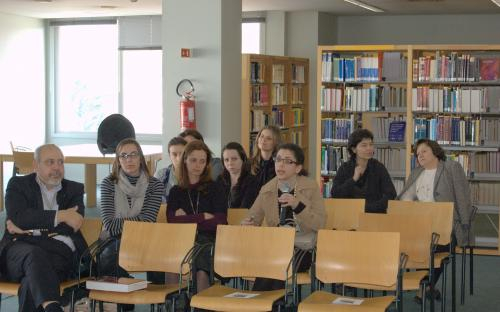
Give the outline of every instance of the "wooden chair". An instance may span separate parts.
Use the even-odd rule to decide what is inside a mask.
[[[240,225],[242,220],[247,216],[249,209],[245,208],[229,208],[227,211],[227,221],[229,225]]]
[[[433,262],[431,261],[429,283],[431,294],[433,290],[432,279],[432,269],[437,266],[443,266],[442,281],[442,291],[443,297],[441,303],[441,310],[445,312],[446,308],[447,263],[451,262],[452,266],[452,281],[451,285],[452,299],[452,311],[455,312],[456,302],[456,261],[454,243],[452,237],[454,204],[451,202],[427,202],[405,201],[389,200],[387,214],[404,214],[412,216],[427,214],[431,216],[432,221],[431,228],[432,232],[438,234],[439,238],[436,243],[440,245],[450,245],[449,252],[432,253]],[[434,312],[434,301],[432,298],[430,308],[431,312]]]
[[[90,245],[97,240],[101,231],[102,225],[102,220],[95,218],[89,218],[85,219],[80,230],[84,238],[88,245]],[[0,298],[2,294],[14,296],[18,296],[18,290],[21,284],[19,283],[0,281]],[[60,291],[61,295],[66,290],[70,288],[74,288],[84,282],[88,278],[80,278],[78,279],[72,279],[64,282],[60,284]],[[70,310],[74,311],[74,289],[73,289],[70,306]],[[0,301],[0,309],[1,307],[1,299]]]
[[[189,266],[188,259],[194,245],[196,232],[196,224],[152,223],[143,222],[125,221],[122,236],[119,254],[119,265],[129,272],[143,272],[147,271],[166,272],[179,274],[179,283],[162,285],[155,285],[149,284],[146,289],[125,293],[106,291],[91,290],[89,296],[94,307],[95,301],[110,302],[120,304],[149,304],[153,305],[166,304],[170,300],[175,311],[176,300],[186,286],[182,281],[182,275],[189,272]]]
[[[167,205],[166,203],[162,203],[160,206],[158,213],[156,222],[159,223],[167,223],[167,219],[166,215],[167,209]]]
[[[353,199],[333,198],[329,198],[324,201],[327,214],[327,220],[326,224],[325,229],[348,230],[352,230],[357,229],[358,225],[358,220],[359,214],[364,212],[365,203],[365,199]]]
[[[405,268],[408,269],[421,269],[417,271],[404,272],[403,277],[403,291],[418,290],[424,291],[426,284],[426,279],[430,265],[430,253],[433,247],[432,245],[431,218],[430,214],[425,214],[414,216],[392,214],[390,215],[384,214],[362,213],[359,218],[359,231],[372,232],[396,232],[400,233],[400,252],[406,254],[408,257]],[[349,284],[349,286],[358,288],[387,291],[396,291],[396,284],[389,287],[374,287],[370,285]],[[422,310],[426,310],[425,296],[423,299]]]
[[[295,230],[291,228],[218,225],[217,230],[214,261],[214,271],[224,278],[249,276],[278,279],[286,282],[291,265],[291,260],[293,256]],[[191,308],[197,308],[218,311],[273,311],[273,306],[282,305],[282,298],[286,304],[286,289],[270,291],[247,291],[219,285],[215,285],[193,296],[191,300]],[[248,299],[228,296],[236,293],[253,294],[257,296]]]
[[[10,143],[14,161],[13,168],[13,177],[19,174],[24,175],[32,173],[34,171],[33,164],[34,156],[34,152],[28,150],[28,148],[20,146],[15,147],[11,141]]]
[[[316,278],[323,283],[339,283],[343,284],[350,283],[377,285],[388,287],[396,284],[398,279],[400,256],[399,249],[400,237],[399,233],[394,233],[346,231],[320,230],[318,234],[316,262]],[[320,290],[314,292],[301,303],[298,308],[298,312],[323,311],[384,311],[397,298],[393,296],[387,296],[372,298],[364,298],[360,305],[348,305],[332,304],[332,302],[341,296]]]

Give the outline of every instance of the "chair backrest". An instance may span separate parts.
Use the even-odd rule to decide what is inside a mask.
[[[387,214],[407,214],[411,215],[428,214],[431,216],[432,222],[432,226],[431,224],[432,231],[440,235],[438,244],[443,245],[450,244],[453,225],[453,212],[454,206],[453,202],[429,202],[405,201],[389,200]]]
[[[325,283],[358,283],[383,286],[391,286],[396,284],[400,257],[399,249],[400,237],[399,233],[347,231],[321,230],[318,233],[316,260],[316,277],[321,281]]]
[[[197,224],[154,223],[130,221],[125,221],[121,240],[119,256],[119,265],[127,271],[153,271],[162,272],[179,273],[182,261],[188,252],[194,245]],[[182,273],[187,273],[189,268],[184,265]]]
[[[166,210],[167,212],[167,205],[166,203],[162,203],[160,206],[158,213],[156,222],[159,223],[167,223]]]
[[[248,213],[249,209],[245,208],[229,208],[227,211],[227,219],[228,225],[240,225],[242,220],[248,215]]]
[[[432,235],[431,224],[432,223],[430,215],[425,214],[412,216],[408,215],[402,215],[394,214],[390,215],[384,214],[364,213],[359,215],[359,231],[372,232],[396,232],[400,233],[400,251],[408,255],[408,261],[406,265],[407,268],[427,268],[429,264],[429,255]]]
[[[80,230],[87,244],[89,245],[96,241],[98,239],[102,229],[102,220],[99,218],[85,218],[81,227]]]
[[[33,164],[34,156],[34,152],[30,151],[29,148],[21,146],[14,146],[11,140],[10,143],[14,161],[13,172],[13,176],[20,174],[24,175],[32,173],[34,170]]]
[[[223,277],[258,277],[271,278],[281,280],[285,280],[286,276],[286,270],[293,256],[294,248],[294,241],[295,229],[290,227],[267,227],[224,225],[218,225],[217,230],[214,260],[214,271]]]
[[[357,229],[358,223],[359,214],[364,212],[365,203],[365,199],[355,199],[333,198],[329,198],[324,200],[327,216],[327,220],[326,224],[325,229],[350,230]]]

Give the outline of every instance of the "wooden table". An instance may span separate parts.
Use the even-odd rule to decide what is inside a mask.
[[[112,164],[116,155],[110,154],[103,156],[98,149],[96,144],[78,144],[76,145],[72,145],[60,146],[61,149],[65,157],[65,163],[72,164],[84,164],[85,179],[86,205],[88,207],[96,207],[97,171],[96,166],[99,164]],[[153,175],[155,171],[157,161],[162,158],[162,146],[158,145],[141,145],[148,167]],[[5,150],[0,152],[0,212],[4,207],[3,165],[4,162],[13,162],[13,157],[11,152]]]

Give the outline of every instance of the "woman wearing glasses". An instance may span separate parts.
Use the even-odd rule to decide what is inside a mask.
[[[311,239],[315,240],[315,233],[324,226],[326,215],[323,200],[317,182],[305,176],[304,163],[305,158],[303,150],[295,144],[287,143],[279,146],[274,160],[276,176],[261,188],[259,195],[249,211],[247,218],[242,221],[242,225],[252,225],[261,226],[265,217],[267,226],[283,226],[293,223],[298,231],[306,235],[311,234]],[[281,289],[285,286],[283,281],[264,279],[256,279],[253,290],[264,290]],[[311,254],[307,253],[297,271],[306,271],[311,265]]]
[[[218,184],[211,180],[211,152],[204,142],[199,140],[194,140],[186,145],[182,157],[180,165],[178,185],[174,186],[170,191],[167,207],[167,219],[169,223],[197,223],[198,233],[196,239],[197,244],[202,245],[215,242],[216,228],[218,224],[227,224],[227,207],[224,201],[224,195]],[[196,283],[198,292],[209,287],[209,273],[212,267],[211,261],[210,248],[204,248],[193,262],[196,270]]]
[[[383,164],[373,158],[374,152],[373,135],[369,130],[363,129],[357,129],[351,133],[348,139],[348,144],[347,148],[350,155],[350,160],[341,165],[333,181],[331,196],[335,198],[365,198],[365,212],[372,213],[386,213],[388,200],[395,199],[397,194],[395,188],[388,172]]]
[[[140,145],[136,140],[129,138],[123,140],[118,144],[111,174],[102,181],[101,188],[101,214],[103,222],[103,231],[100,238],[116,237],[115,243],[109,244],[101,253],[99,273],[103,275],[122,276],[128,276],[128,273],[117,265],[119,244],[125,220],[149,222],[155,222],[157,217],[162,198],[163,186],[159,180],[151,176]]]

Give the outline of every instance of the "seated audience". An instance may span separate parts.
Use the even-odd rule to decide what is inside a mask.
[[[265,218],[267,226],[287,226],[293,220],[292,224],[297,228],[297,235],[307,234],[311,237],[310,248],[314,246],[315,238],[317,231],[325,226],[326,214],[324,206],[324,202],[317,184],[314,180],[305,176],[303,150],[297,145],[289,143],[278,146],[275,161],[274,159],[276,176],[262,187],[258,196],[248,213],[248,217],[242,221],[242,225],[252,225],[261,226]],[[253,290],[267,290],[282,289],[285,285],[283,281],[263,278],[257,278],[254,284]],[[312,252],[307,252],[298,268],[298,272],[304,272],[310,268],[312,260]]]
[[[251,171],[257,178],[260,187],[264,185],[273,178],[275,177],[275,166],[273,158],[276,152],[276,149],[281,142],[280,130],[275,126],[266,126],[260,130],[255,139],[253,156],[251,160]]]
[[[171,189],[167,206],[167,219],[169,223],[195,223],[199,226],[196,241],[197,245],[202,245],[215,242],[216,229],[218,224],[227,224],[227,208],[224,202],[224,194],[219,188],[218,184],[211,180],[211,157],[212,153],[202,140],[194,140],[186,145],[181,161],[179,173],[179,183]],[[210,248],[204,248],[194,260],[194,268],[196,272],[196,283],[198,292],[209,287],[209,274],[213,266],[211,261]]]
[[[171,162],[171,164],[165,168],[159,169],[155,175],[155,177],[161,181],[164,185],[164,189],[162,199],[162,203],[168,202],[168,197],[170,190],[173,186],[178,184],[178,180],[177,173],[179,172],[180,162],[184,148],[187,143],[182,137],[174,137],[169,141],[168,146],[168,152]]]
[[[365,212],[372,213],[386,213],[388,200],[396,199],[396,191],[390,176],[384,165],[377,160],[373,158],[374,152],[373,135],[369,130],[363,129],[357,129],[351,133],[348,139],[348,144],[347,148],[350,155],[350,159],[341,165],[334,178],[331,192],[331,196],[335,198],[365,198]]]
[[[148,222],[156,222],[157,215],[160,207],[163,185],[157,178],[151,176],[140,145],[136,140],[129,138],[123,140],[118,144],[111,174],[102,181],[101,188],[101,214],[103,222],[103,231],[100,239],[111,237],[115,238],[112,243],[106,246],[100,255],[99,274],[105,275],[125,277],[130,275],[118,265],[119,244],[125,220]]]
[[[414,153],[418,166],[412,170],[398,199],[402,200],[432,202],[454,202],[453,235],[458,246],[468,246],[473,240],[473,234],[471,230],[472,220],[472,207],[471,194],[469,183],[462,167],[459,162],[447,159],[444,151],[437,142],[427,139],[419,139],[416,144]],[[435,285],[441,273],[441,268],[434,269],[433,283]],[[449,251],[449,245],[436,247],[438,251]],[[437,289],[433,296],[439,299],[440,295]]]
[[[223,165],[221,159],[216,157],[211,156],[211,177],[214,182],[223,171]],[[204,139],[200,132],[194,129],[187,129],[185,130],[179,134],[179,136],[185,139],[187,143],[189,143],[194,140],[199,140],[203,142],[204,142]]]
[[[21,284],[18,293],[19,311],[28,312],[35,311],[62,312],[60,292],[60,283],[76,274],[77,260],[87,247],[86,243],[79,230],[83,222],[85,208],[83,203],[84,189],[82,184],[64,179],[64,157],[59,147],[53,144],[46,144],[37,148],[34,153],[34,164],[35,172],[29,175],[12,177],[7,186],[5,200],[7,216],[6,229],[0,245],[1,276],[7,280]]]
[[[227,208],[250,208],[256,198],[259,191],[259,187],[256,177],[250,173],[250,165],[243,147],[238,143],[234,142],[230,142],[222,149],[222,157],[224,165],[224,170],[217,180],[224,192],[225,198],[226,198]]]

